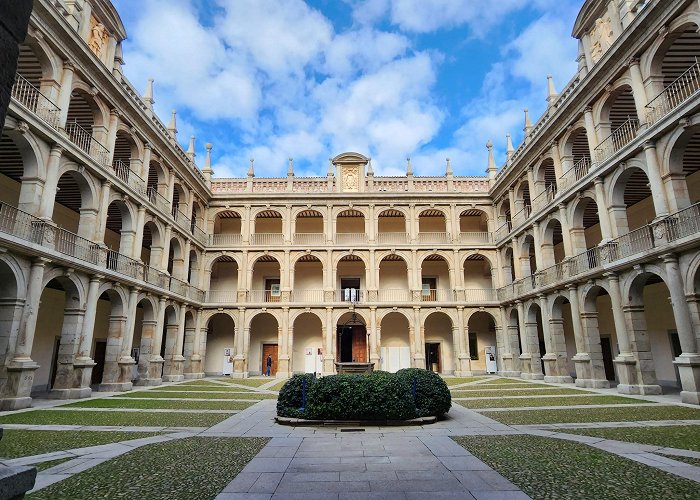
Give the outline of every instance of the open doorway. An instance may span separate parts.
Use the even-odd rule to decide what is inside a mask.
[[[267,359],[269,355],[272,361],[270,372],[270,377],[275,376],[277,372],[278,362],[278,344],[263,344],[262,349],[262,360],[261,364],[262,368],[262,373],[267,375]]]
[[[426,369],[433,372],[439,373],[441,372],[441,368],[440,343],[425,343],[425,349]]]

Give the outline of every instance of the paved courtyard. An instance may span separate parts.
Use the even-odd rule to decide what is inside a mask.
[[[539,497],[531,482],[539,465],[556,473],[554,462],[567,462],[566,453],[593,453],[610,461],[611,467],[629,467],[630,475],[674,488],[666,498],[691,498],[700,488],[700,446],[682,436],[699,434],[700,410],[677,402],[677,396],[622,398],[610,390],[583,391],[567,386],[494,378],[449,379],[454,402],[447,419],[428,426],[400,427],[288,427],[274,423],[278,381],[266,379],[241,381],[216,379],[167,385],[124,394],[107,395],[80,402],[37,401],[36,409],[0,414],[0,422],[12,445],[13,432],[22,434],[24,450],[0,449],[3,463],[39,465],[40,471],[32,498],[79,497],[92,477],[113,476],[116,483],[122,474],[147,476],[150,462],[167,462],[169,453],[173,453],[173,483],[182,498],[192,497],[200,486],[195,477],[178,478],[178,470],[189,476],[202,474],[188,469],[194,461],[211,473],[210,489],[199,496],[222,499],[321,498],[417,498],[431,495],[441,498],[512,499]],[[536,458],[525,465],[533,469],[530,479],[514,460],[526,458],[530,441],[536,444]],[[620,440],[598,435],[601,431],[636,432],[637,443],[620,434]],[[192,455],[184,458],[181,451],[168,451],[171,446],[193,442]],[[119,460],[147,464],[127,473]],[[504,458],[492,454],[507,451],[510,439],[521,439]],[[216,463],[223,456],[230,460],[229,468],[217,469]],[[655,443],[648,441],[647,431],[662,434]],[[674,441],[665,429],[686,433]],[[568,481],[568,471],[552,481]],[[570,489],[585,488],[585,482],[570,485]],[[597,498],[619,498],[614,493]],[[223,448],[208,450],[209,443]],[[103,495],[110,498],[109,484]],[[100,438],[92,447],[88,440]],[[141,488],[137,477],[133,488]],[[637,498],[633,490],[627,498]]]

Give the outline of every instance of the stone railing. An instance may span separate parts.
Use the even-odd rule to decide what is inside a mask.
[[[326,235],[323,233],[295,233],[293,236],[293,245],[321,245],[325,244],[326,240]]]
[[[109,249],[104,246],[59,227],[50,222],[40,219],[7,204],[0,202],[0,233],[7,234],[32,244],[38,245],[48,250],[74,258],[106,270],[129,277],[172,292],[199,302],[204,301],[204,292],[197,288],[132,258]]]
[[[411,290],[405,289],[384,289],[380,288],[377,292],[377,302],[387,303],[388,302],[397,302],[395,303],[412,302],[412,294]]]
[[[206,302],[210,304],[233,304],[237,302],[237,290],[210,290],[206,292]]]
[[[242,236],[239,232],[234,234],[209,234],[209,245],[214,246],[240,246],[242,243]]]
[[[646,121],[650,125],[656,122],[684,103],[697,94],[700,89],[700,65],[697,61],[673,82],[669,85],[657,96],[649,102],[646,107]]]
[[[477,289],[464,289],[465,301],[468,303],[496,302],[498,299],[497,294],[497,290],[492,288],[481,288]]]
[[[493,240],[491,232],[460,232],[460,243],[465,244],[493,244]]]
[[[593,248],[587,250],[526,277],[498,289],[498,298],[502,301],[512,300],[546,286],[550,286],[565,282],[587,273],[600,271],[615,263],[628,258],[636,257],[673,244],[677,240],[700,233],[700,202],[655,222],[649,224]]]
[[[390,244],[406,244],[410,242],[410,238],[408,233],[404,232],[377,232],[375,236],[376,242],[383,245]]]
[[[335,241],[337,245],[348,245],[367,244],[368,240],[366,233],[336,233],[335,237]]]
[[[437,243],[446,244],[451,242],[451,238],[449,233],[445,232],[419,232],[417,236],[418,236],[418,243],[424,244],[433,243]]]
[[[258,246],[271,246],[282,245],[284,242],[284,235],[281,233],[254,233],[250,235],[250,244]]]
[[[17,74],[15,82],[11,90],[11,98],[15,100],[30,111],[55,129],[59,129],[60,114],[60,110],[58,106],[40,92],[40,90],[19,74]]]

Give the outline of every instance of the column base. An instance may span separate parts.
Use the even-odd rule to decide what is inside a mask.
[[[103,392],[126,392],[132,390],[133,386],[132,382],[127,382],[105,383],[99,384],[98,391]]]
[[[0,399],[0,411],[16,410],[28,408],[32,406],[32,397],[18,397],[16,398],[4,398]]]
[[[335,359],[331,356],[327,357],[323,357],[323,369],[322,374],[325,375],[332,375],[336,373],[335,366]]]
[[[196,379],[200,379],[205,378],[205,373],[185,373],[184,375],[184,379],[187,380]]]
[[[139,386],[157,386],[162,384],[162,379],[160,378],[139,378],[135,383],[134,385]]]
[[[470,370],[471,371],[456,371],[454,372],[454,376],[459,377],[471,377],[477,374],[479,374],[475,372]]]
[[[525,380],[542,380],[544,379],[544,375],[539,373],[531,373],[521,372],[520,378],[524,379]]]
[[[639,395],[658,395],[662,394],[662,390],[661,386],[657,385],[639,385],[623,384],[619,384],[617,387],[618,392],[622,394]]]
[[[540,372],[541,368],[539,355],[525,354],[521,354],[519,358],[521,362],[521,367],[525,369],[521,373],[521,378],[527,380],[541,380],[544,378],[544,374]]]
[[[518,371],[507,370],[497,371],[497,375],[503,377],[516,378],[520,378],[522,372]]]
[[[245,370],[245,358],[241,356],[234,357],[233,372],[230,377],[237,378],[244,378],[247,376],[244,374]]]
[[[70,399],[82,399],[91,397],[92,389],[89,387],[84,387],[82,388],[60,389],[55,389],[51,390],[49,394],[49,398],[54,399],[59,399],[63,400]]]
[[[90,390],[93,367],[97,365],[90,357],[79,358],[81,357],[75,359],[73,365],[75,377],[79,384],[79,389],[86,389],[90,391],[87,396],[81,396],[84,397],[90,397],[91,389]]]
[[[549,376],[545,375],[543,379],[545,383],[572,383],[574,382],[572,377],[570,376]]]
[[[680,356],[674,360],[674,364],[678,367],[682,390],[681,397],[682,402],[690,404],[700,405],[700,355],[694,354],[688,354]]]
[[[609,388],[611,383],[607,380],[593,379],[587,379],[577,378],[575,382],[576,387],[589,388]]]
[[[180,382],[184,380],[185,379],[184,375],[164,375],[163,377],[163,381],[166,382]]]

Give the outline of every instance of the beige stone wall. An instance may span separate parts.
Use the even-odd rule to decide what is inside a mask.
[[[306,349],[312,349],[313,354],[310,356],[315,357],[318,349],[323,348],[322,327],[321,320],[316,316],[310,313],[305,313],[296,318],[293,325],[294,329],[293,349],[291,354],[292,362],[291,370],[295,373],[304,373],[306,370]]]

